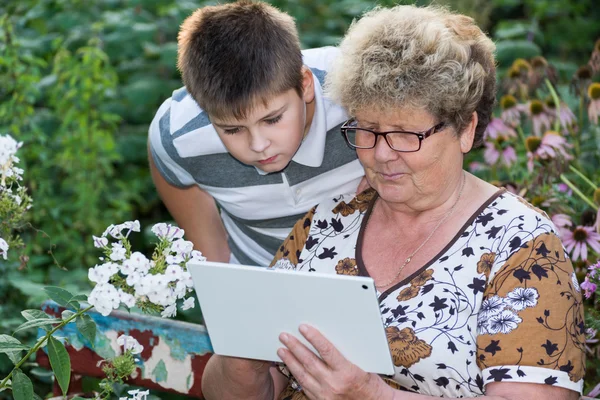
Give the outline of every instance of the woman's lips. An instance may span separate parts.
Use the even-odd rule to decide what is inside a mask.
[[[266,159],[260,160],[258,162],[263,165],[265,164],[269,164],[275,162],[277,155],[271,157]]]
[[[387,173],[379,172],[378,174],[385,180],[395,180],[400,178],[406,174],[402,173]]]

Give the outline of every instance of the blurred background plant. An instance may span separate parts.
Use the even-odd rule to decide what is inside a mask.
[[[32,227],[22,232],[26,262],[14,252],[6,261],[0,258],[0,300],[1,308],[0,332],[11,331],[22,322],[19,313],[24,306],[35,309],[46,296],[41,288],[50,284],[87,295],[91,289],[86,270],[95,264],[95,252],[89,246],[91,236],[113,222],[138,219],[143,227],[171,219],[153,189],[146,162],[146,138],[148,126],[160,103],[182,84],[175,66],[177,27],[194,9],[217,1],[163,0],[3,0],[0,5],[0,132],[25,143],[20,154],[27,189],[36,204],[27,214]],[[600,199],[599,127],[593,120],[600,112],[599,78],[600,58],[600,10],[593,0],[439,0],[435,2],[472,16],[496,40],[499,75],[499,105],[495,121],[488,131],[485,148],[470,155],[467,161],[477,175],[517,192],[555,218],[583,282],[587,267],[599,258],[593,228],[598,226],[596,210]],[[273,4],[295,16],[304,48],[337,44],[353,18],[376,4],[369,0],[271,0]],[[600,365],[595,335],[590,331],[590,353],[586,392],[600,381]],[[598,295],[586,299],[590,327],[600,319],[593,311]],[[151,249],[152,234],[140,235],[134,247]],[[401,3],[426,4],[430,1],[380,0],[383,7]],[[0,356],[0,373],[13,367],[8,359]],[[40,379],[36,386],[50,383],[48,375],[34,369]]]

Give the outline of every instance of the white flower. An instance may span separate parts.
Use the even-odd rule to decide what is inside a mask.
[[[94,243],[94,247],[98,248],[102,248],[106,247],[108,243],[108,239],[105,237],[100,237],[92,236],[93,238]]]
[[[5,239],[0,238],[0,256],[2,256],[4,260],[7,260],[7,255],[9,247],[8,243],[4,240]]]
[[[179,299],[184,297],[188,291],[188,288],[185,282],[184,282],[180,280],[178,281],[177,281],[173,292],[174,296]]]
[[[160,239],[164,238],[172,241],[173,240],[182,238],[184,234],[184,230],[172,225],[164,223],[158,223],[153,226],[151,230]]]
[[[165,276],[169,279],[169,282],[177,281],[181,279],[183,276],[183,270],[180,266],[176,265],[169,265],[166,270],[165,272]]]
[[[126,281],[127,285],[131,287],[133,287],[140,282],[143,276],[139,271],[135,271],[133,272],[127,276]]]
[[[118,264],[110,263],[111,262],[100,265],[96,265],[95,267],[88,270],[88,277],[90,281],[97,283],[108,283],[111,277],[119,271]]]
[[[120,303],[118,292],[116,288],[112,285],[107,283],[98,283],[94,288],[88,297],[88,302],[92,305],[94,305],[98,312],[104,316],[108,316],[112,311],[114,309],[118,308]]]
[[[121,239],[128,236],[131,231],[140,232],[140,225],[138,220],[133,221],[127,221],[121,224],[115,225],[113,224],[109,225],[102,235],[104,238],[109,234],[116,239]],[[127,230],[127,232],[124,236],[122,233],[123,230]]]
[[[136,302],[136,300],[134,296],[123,291],[122,289],[118,289],[118,294],[120,303],[122,303],[129,308],[131,308],[135,306]]]
[[[112,246],[110,257],[111,260],[116,261],[124,260],[126,257],[126,250],[121,243],[113,243]]]
[[[488,326],[488,330],[490,334],[494,334],[501,333],[506,334],[517,328],[518,324],[522,322],[521,318],[510,310],[504,310],[499,314],[492,316],[489,320]]]
[[[170,251],[183,256],[188,255],[193,249],[193,243],[182,239],[178,239],[173,242],[171,246]]]
[[[203,262],[201,261],[206,261],[206,257],[203,256],[201,252],[196,250],[192,250],[191,255],[191,260],[194,261],[198,261]]]
[[[149,390],[143,391],[139,391],[141,390],[138,389],[134,390],[128,391],[128,394],[134,396],[130,398],[128,397],[120,397],[119,400],[146,400],[148,395],[149,395]]]
[[[195,307],[195,301],[194,297],[190,297],[184,301],[182,306],[182,310],[187,310]]]
[[[533,288],[528,288],[518,287],[514,289],[514,290],[507,294],[506,301],[508,305],[516,311],[521,311],[529,307],[534,307],[537,303],[539,296],[537,289]]]
[[[165,261],[169,264],[179,264],[185,261],[185,260],[182,255],[176,254],[178,255],[167,255]],[[168,249],[167,252],[169,252]]]
[[[194,284],[193,283],[192,277],[190,273],[188,271],[184,271],[182,275],[181,280],[184,284],[185,283],[188,288],[192,288]]]
[[[117,344],[124,347],[124,351],[129,351],[133,354],[139,354],[143,351],[144,347],[134,338],[130,336],[123,334],[117,338]]]
[[[168,318],[176,316],[177,312],[176,306],[177,305],[173,304],[166,307],[161,314],[162,317],[164,318]]]
[[[485,299],[482,302],[478,318],[486,320],[490,318],[490,317],[499,313],[504,309],[506,305],[502,297],[497,296],[493,296]]]
[[[15,155],[18,149],[22,146],[23,142],[17,142],[9,135],[0,135],[0,170],[8,171],[12,164],[20,161]]]

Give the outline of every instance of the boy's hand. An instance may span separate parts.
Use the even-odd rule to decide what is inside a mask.
[[[368,181],[364,175],[360,182],[357,189],[356,194],[358,194],[362,192],[368,188],[370,188],[370,185]]]

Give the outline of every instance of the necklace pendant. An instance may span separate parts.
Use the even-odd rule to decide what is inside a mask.
[[[406,259],[405,263],[407,264],[411,261],[411,257],[410,257]]]

